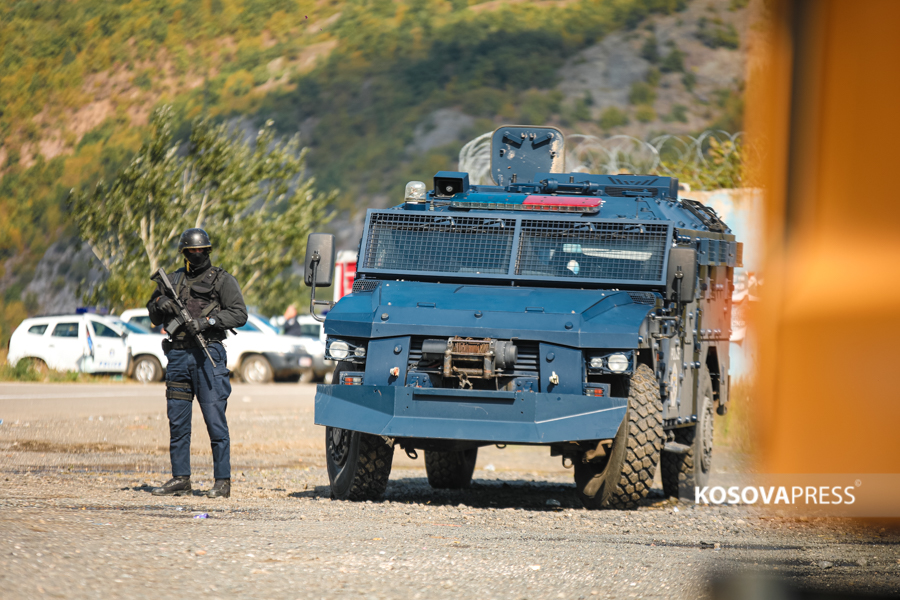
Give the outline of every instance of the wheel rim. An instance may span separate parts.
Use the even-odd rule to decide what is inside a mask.
[[[135,377],[139,382],[148,383],[154,380],[156,375],[156,368],[150,361],[142,360],[137,364],[135,371]]]
[[[258,360],[252,360],[245,371],[247,380],[254,383],[261,383],[267,381],[268,370],[264,364]]]
[[[349,453],[350,435],[349,431],[339,428],[331,428],[330,434],[331,438],[330,456],[334,464],[338,466],[343,466],[347,459]]]

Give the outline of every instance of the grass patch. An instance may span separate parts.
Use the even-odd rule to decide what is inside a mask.
[[[60,371],[49,369],[30,360],[21,360],[15,365],[7,364],[7,350],[0,350],[0,382],[32,382],[55,383],[80,383],[107,382],[115,379],[108,376],[101,376],[71,371]],[[117,377],[124,379],[121,375]]]

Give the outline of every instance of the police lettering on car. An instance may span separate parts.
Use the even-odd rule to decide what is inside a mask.
[[[247,311],[237,280],[219,267],[212,266],[210,258],[212,247],[208,234],[200,228],[185,230],[180,239],[179,250],[184,256],[186,265],[166,277],[171,286],[161,280],[147,305],[153,325],[164,324],[170,338],[162,343],[168,360],[166,379],[167,410],[170,427],[170,455],[172,467],[172,479],[151,491],[153,495],[188,495],[192,493],[191,483],[190,452],[192,401],[196,396],[210,437],[214,466],[215,485],[206,494],[209,498],[229,497],[231,489],[230,456],[230,439],[225,413],[231,389],[223,342],[229,329],[241,327],[247,320]]]

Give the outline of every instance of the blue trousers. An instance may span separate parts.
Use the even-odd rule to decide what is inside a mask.
[[[222,344],[217,342],[207,346],[217,366],[213,367],[201,348],[173,349],[167,353],[168,364],[166,378],[168,390],[191,393],[197,399],[205,421],[211,444],[215,479],[231,479],[230,458],[230,438],[225,414],[231,389],[226,361],[226,353]],[[190,455],[191,422],[192,416],[192,400],[167,397],[167,410],[170,428],[170,456],[173,477],[191,476]]]

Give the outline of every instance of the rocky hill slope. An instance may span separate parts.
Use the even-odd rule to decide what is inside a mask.
[[[148,113],[159,103],[173,103],[185,133],[190,119],[202,113],[251,125],[272,118],[284,133],[300,132],[311,149],[310,168],[322,187],[341,189],[340,216],[332,225],[348,246],[353,244],[362,208],[394,204],[408,179],[428,179],[435,170],[453,167],[462,143],[505,122],[547,123],[574,132],[604,136],[624,134],[645,138],[662,133],[690,133],[713,127],[736,131],[741,125],[743,80],[753,7],[744,0],[558,0],[541,2],[441,0],[319,2],[214,0],[209,5],[171,2],[111,4],[89,0],[77,3],[58,2],[0,7],[0,105],[0,342],[26,313],[74,309],[80,280],[98,276],[65,216],[68,190],[112,175],[141,143]]]

